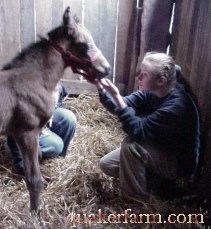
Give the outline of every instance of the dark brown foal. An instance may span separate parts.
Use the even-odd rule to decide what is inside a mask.
[[[49,39],[42,39],[38,42],[33,44],[22,52],[11,62],[6,65],[0,73],[0,130],[2,134],[10,135],[14,137],[22,154],[25,169],[26,181],[30,196],[31,211],[38,211],[40,203],[40,194],[42,187],[41,175],[38,158],[38,140],[41,129],[46,123],[53,113],[54,107],[52,95],[56,85],[62,76],[65,68],[70,66],[75,73],[84,70],[82,74],[90,80],[103,77],[109,73],[110,65],[95,44],[90,34],[78,21],[76,17],[72,15],[69,6],[65,11],[63,17],[63,24],[57,28],[48,33]]]

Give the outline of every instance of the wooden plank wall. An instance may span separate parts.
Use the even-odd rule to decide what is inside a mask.
[[[1,11],[0,15],[1,31],[0,35],[1,49],[0,59],[1,63],[5,63],[10,60],[10,59],[15,53],[21,49],[20,39],[20,2],[19,0],[15,1],[10,0],[6,1],[7,0],[1,0],[0,3]],[[15,9],[13,10],[10,9]]]
[[[119,3],[118,14],[117,35],[117,40],[116,61],[116,66],[115,77],[114,81],[122,91],[125,91],[129,81],[129,77],[130,69],[132,54],[132,44],[134,37],[133,31],[130,30],[134,28],[134,19],[135,13],[134,15],[134,10],[136,7],[136,0],[130,0],[132,1],[124,0],[120,0]]]
[[[198,99],[199,105],[201,109],[203,126],[203,137],[205,141],[204,158],[205,168],[201,186],[200,188],[205,191],[205,196],[211,193],[211,117],[211,22],[210,18],[211,12],[211,1],[207,0],[200,1],[196,0],[176,0],[175,16],[175,20],[173,28],[173,42],[170,51],[175,58],[177,63],[182,66],[182,70],[187,79],[190,83]],[[210,201],[211,203],[211,196],[209,196]]]

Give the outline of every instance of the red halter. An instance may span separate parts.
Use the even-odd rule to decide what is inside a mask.
[[[82,59],[74,55],[69,51],[65,51],[62,47],[58,45],[54,42],[51,40],[49,40],[49,44],[60,53],[64,61],[66,66],[70,66],[73,72],[73,73],[77,73],[85,77],[87,80],[92,81],[94,80],[93,74],[91,72],[91,68],[92,62],[96,61],[97,58],[100,52],[100,51],[90,60],[86,59]],[[85,71],[83,72],[79,71],[79,69],[81,69]]]

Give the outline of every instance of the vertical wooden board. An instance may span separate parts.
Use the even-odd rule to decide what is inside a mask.
[[[54,28],[61,25],[62,23],[62,17],[64,12],[63,7],[63,0],[52,0],[52,28]]]
[[[115,47],[116,28],[117,18],[117,0],[92,0],[92,2],[90,5],[90,0],[85,0],[84,4],[85,22],[84,24],[91,33],[95,42],[99,49],[100,49],[111,65],[113,70]]]
[[[177,53],[177,49],[180,37],[179,35],[180,33],[181,14],[182,8],[182,0],[178,0],[175,2],[174,17],[173,21],[172,36],[172,42],[170,48],[170,53],[176,60]]]
[[[4,13],[3,15],[4,10],[3,5],[4,7],[3,1],[0,1],[0,69],[4,60],[3,53],[3,43],[4,35],[3,30],[4,22],[3,24],[4,20]]]
[[[160,51],[165,52],[167,48],[168,40],[169,29],[171,16],[172,2],[171,0],[159,1],[161,0],[145,0],[143,6],[142,24],[141,37],[140,59],[141,60],[146,52],[151,51]]]
[[[63,0],[63,11],[69,6],[71,7],[71,11],[76,14],[77,14],[77,15],[81,23],[82,21],[82,0]],[[91,0],[90,3],[91,4],[92,4]]]
[[[119,2],[118,17],[117,34],[117,38],[116,65],[116,70],[115,74],[116,78],[115,81],[119,84],[127,84],[124,79],[126,77],[130,77],[126,74],[129,74],[130,63],[129,59],[130,53],[131,55],[131,50],[129,50],[129,57],[128,55],[128,45],[131,40],[132,43],[133,38],[131,32],[131,19],[134,24],[134,9],[136,6],[136,0],[129,1],[127,0],[120,0]]]
[[[20,24],[21,42],[21,49],[25,47],[30,44],[30,43],[35,41],[35,36],[36,38],[35,31],[35,15],[34,0],[29,1],[27,0],[20,0]]]
[[[20,51],[20,2],[19,0],[13,1],[15,0],[3,0],[1,7],[2,21],[3,26],[2,29],[2,35],[3,33],[2,40],[2,51],[0,55],[1,55],[1,65],[2,65],[11,60],[16,54],[16,53]]]
[[[183,63],[190,61],[190,59],[188,60],[186,60],[192,56],[191,51],[189,48],[191,45],[190,41],[193,39],[193,34],[190,33],[193,32],[193,26],[192,28],[193,20],[196,15],[194,15],[196,7],[196,1],[194,0],[188,0],[183,2],[182,3],[182,7],[181,18],[179,28],[179,40],[177,46],[177,58],[181,60],[182,60]],[[189,67],[186,63],[186,66],[183,66],[183,71],[185,71],[187,75],[190,75],[190,65]],[[188,11],[188,15],[187,13]]]
[[[40,35],[45,36],[52,28],[52,0],[35,0],[36,19],[36,35]]]
[[[196,38],[194,42],[193,51],[193,55],[191,71],[191,82],[197,92],[200,104],[201,104],[203,111],[206,106],[207,103],[206,92],[209,88],[208,87],[210,83],[210,72],[206,71],[209,69],[210,71],[210,63],[211,41],[211,21],[207,19],[211,13],[211,2],[202,1],[199,10],[199,16],[197,26],[197,31]]]
[[[196,37],[196,33],[197,29],[196,26],[198,19],[199,15],[200,1],[195,0],[195,1],[192,2],[193,6],[191,14],[192,14],[191,19],[189,26],[190,26],[189,33],[188,43],[187,46],[188,46],[187,49],[188,51],[186,56],[187,64],[190,66],[192,62],[193,56],[193,48],[195,41]]]
[[[210,195],[211,185],[210,187],[211,175],[211,165],[210,167],[211,159],[210,155],[211,149],[210,143],[209,145],[211,129],[210,131],[211,121],[211,92],[210,94],[211,86],[211,21],[209,20],[211,13],[211,1],[204,1],[190,0],[188,1],[183,1],[182,3],[180,21],[180,29],[177,35],[177,39],[178,41],[175,49],[176,51],[176,59],[177,63],[181,64],[185,75],[189,75],[191,85],[198,99],[201,110],[203,125],[206,136],[207,144],[206,150],[203,157],[204,159],[203,163],[204,167],[204,174],[199,184],[201,191],[209,200],[211,203]],[[193,4],[190,11],[189,8],[190,7],[188,3]],[[189,17],[187,14],[187,9],[189,13]]]

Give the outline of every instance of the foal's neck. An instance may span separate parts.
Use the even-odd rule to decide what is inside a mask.
[[[62,77],[64,72],[65,66],[65,64],[61,54],[55,48],[50,45],[49,44],[48,51],[48,64],[46,72],[47,74],[44,75],[44,77],[43,81],[45,85],[45,89],[46,88],[49,90],[54,90],[58,82]],[[69,45],[69,41],[68,41],[65,39],[59,39],[61,40],[53,41],[53,42],[59,46],[65,51],[67,51]],[[42,66],[45,67],[47,66]]]

